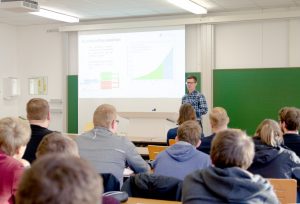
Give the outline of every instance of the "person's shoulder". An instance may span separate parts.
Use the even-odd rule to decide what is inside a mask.
[[[2,165],[1,170],[2,168],[9,169],[11,170],[9,171],[15,171],[19,170],[23,171],[24,169],[24,167],[22,163],[16,159],[12,157],[7,155],[1,154],[1,167]]]
[[[174,128],[172,128],[168,130],[167,135],[169,137],[175,136],[174,137],[174,138],[168,138],[170,139],[174,139],[175,137],[177,134],[178,127]]]
[[[284,134],[283,136],[284,142],[290,142],[288,141],[295,142],[300,142],[300,135],[296,134]]]
[[[196,149],[196,153],[197,157],[201,158],[201,160],[210,160],[210,155],[207,154],[207,153],[200,151]]]

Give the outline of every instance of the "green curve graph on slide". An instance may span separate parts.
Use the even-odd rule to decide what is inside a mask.
[[[173,72],[173,50],[170,50],[170,51],[159,66],[151,72],[137,78],[134,79],[136,80],[151,80],[164,79],[168,79],[172,78]]]

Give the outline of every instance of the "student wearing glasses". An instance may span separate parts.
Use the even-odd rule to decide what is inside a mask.
[[[192,75],[187,78],[186,84],[188,91],[188,93],[183,96],[182,99],[182,104],[188,103],[192,105],[195,110],[197,118],[197,119],[202,129],[202,115],[205,115],[208,111],[207,103],[204,95],[196,90],[197,80],[198,79],[194,76]]]
[[[133,143],[126,138],[116,135],[118,121],[117,119],[117,113],[115,107],[111,105],[107,104],[102,104],[95,110],[93,118],[94,128],[90,131],[84,133],[77,138],[76,141],[78,145],[80,157],[85,159],[89,161],[96,169],[98,173],[110,173],[114,175],[119,181],[122,186],[123,180],[123,171],[127,164],[135,173],[149,172],[150,168],[149,165],[145,162],[137,151]]]

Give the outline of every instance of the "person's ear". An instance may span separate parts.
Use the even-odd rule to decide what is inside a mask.
[[[115,129],[116,125],[116,121],[114,119],[111,123],[111,129]]]
[[[48,112],[47,116],[47,120],[51,121],[50,120],[50,112]]]
[[[177,143],[179,141],[178,136],[176,134],[175,141]]]
[[[201,145],[201,141],[200,138],[197,144],[196,143],[196,148],[197,148]]]
[[[15,155],[21,154],[20,153],[21,147],[17,148],[15,151]]]

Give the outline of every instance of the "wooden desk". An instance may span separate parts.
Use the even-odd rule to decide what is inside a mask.
[[[149,155],[148,148],[146,147],[136,147],[136,148],[138,152],[141,156],[148,156]]]
[[[149,145],[156,145],[165,146],[167,145],[166,140],[166,138],[158,137],[141,137],[127,136],[128,139],[133,142],[136,146],[147,147]]]
[[[161,200],[149,199],[141,198],[129,197],[127,201],[123,204],[181,204],[181,202],[175,201],[169,201]]]

